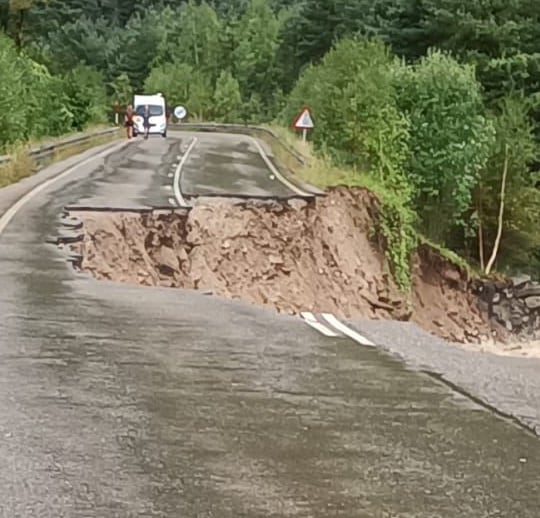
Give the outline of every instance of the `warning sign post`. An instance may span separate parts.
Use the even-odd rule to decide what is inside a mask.
[[[302,139],[304,143],[306,141],[307,131],[313,129],[314,125],[313,120],[311,115],[311,111],[308,107],[304,107],[295,119],[292,125],[293,129],[298,130],[302,130]]]

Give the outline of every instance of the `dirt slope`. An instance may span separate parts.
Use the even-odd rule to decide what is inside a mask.
[[[150,285],[204,289],[225,297],[238,298],[275,307],[279,311],[294,313],[301,311],[327,311],[346,318],[359,318],[413,320],[426,329],[442,337],[457,341],[482,341],[493,335],[493,331],[480,311],[475,298],[467,292],[467,280],[462,272],[428,249],[421,249],[415,260],[412,313],[405,298],[397,289],[388,270],[381,247],[376,241],[374,225],[378,210],[377,199],[367,190],[335,188],[325,197],[309,205],[302,201],[292,201],[287,204],[274,202],[243,202],[220,199],[202,200],[189,212],[136,214],[132,213],[76,213],[83,222],[84,238],[73,247],[82,257],[81,268],[98,278]]]

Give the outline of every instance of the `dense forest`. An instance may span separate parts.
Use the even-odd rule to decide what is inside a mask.
[[[134,91],[164,92],[170,104],[186,104],[192,118],[236,122],[287,124],[302,105],[311,105],[317,126],[311,137],[316,150],[335,166],[351,172],[349,181],[368,177],[386,193],[386,222],[393,265],[403,267],[418,234],[455,251],[486,270],[500,226],[502,230],[496,268],[501,271],[521,271],[540,276],[540,179],[538,161],[540,130],[540,2],[529,0],[223,0],[204,2],[161,0],[0,0],[0,80],[1,84],[0,143],[3,147],[17,140],[60,134],[111,118],[113,102],[127,103]]]

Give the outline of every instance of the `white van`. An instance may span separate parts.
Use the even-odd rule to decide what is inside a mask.
[[[149,129],[149,134],[160,134],[165,138],[167,134],[167,121],[166,104],[165,99],[161,93],[153,95],[134,95],[133,107],[135,112],[133,133],[134,137],[138,134],[144,134],[145,130],[143,126],[143,120],[142,115],[147,104],[149,108],[150,117],[149,121],[151,125]]]

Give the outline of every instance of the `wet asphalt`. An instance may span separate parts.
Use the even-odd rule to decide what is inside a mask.
[[[411,327],[379,322],[353,324],[384,347],[367,349],[346,338],[326,338],[297,318],[274,314],[271,310],[190,291],[141,287],[96,281],[71,269],[64,251],[46,240],[61,230],[64,207],[135,208],[172,205],[169,175],[188,144],[188,134],[128,143],[108,157],[85,164],[37,195],[17,213],[0,236],[0,517],[8,517],[431,517],[538,517],[540,453],[538,437],[417,368],[445,370],[444,357],[450,354],[445,375],[464,378],[481,397],[483,388],[496,383],[510,402],[511,384],[517,406],[521,387],[528,386],[525,402],[537,388],[527,383],[533,368],[497,368],[473,355],[458,361],[452,351]],[[240,162],[230,160],[242,145],[216,134],[208,134],[186,171],[193,192],[208,193],[214,175],[218,190],[240,191],[246,175],[245,192],[270,190],[268,172],[247,146]],[[0,207],[5,207],[14,190],[0,191]],[[382,350],[404,355],[406,363]],[[195,168],[203,171],[199,188]],[[210,149],[207,169],[203,152]],[[247,160],[249,173],[238,163]],[[227,167],[218,168],[221,155]]]

